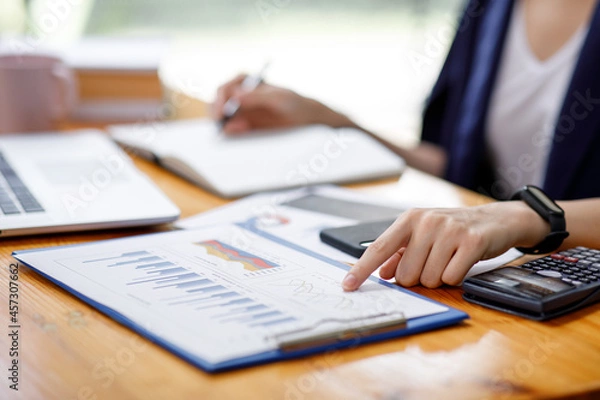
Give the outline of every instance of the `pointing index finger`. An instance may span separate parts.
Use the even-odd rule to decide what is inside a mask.
[[[363,255],[351,269],[342,282],[342,286],[345,291],[355,291],[369,276],[373,272],[394,254],[398,249],[406,244],[410,236],[410,224],[401,217],[382,234],[369,246]]]

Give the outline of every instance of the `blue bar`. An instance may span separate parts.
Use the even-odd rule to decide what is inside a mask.
[[[173,300],[187,298],[194,297],[194,298],[198,296],[198,295],[202,295],[202,293],[192,293],[196,291],[196,289],[189,289],[191,290],[186,290],[187,293],[183,294],[164,298],[164,300]],[[215,284],[215,282],[205,278],[207,286],[209,284]]]
[[[206,282],[211,283],[211,281],[207,279],[202,279],[198,280],[171,285],[163,286],[160,287],[175,286],[179,288],[184,288],[198,286],[203,286],[207,284],[208,283]]]
[[[243,309],[241,310],[252,311],[257,311],[263,309],[267,309],[268,307],[264,305],[260,304],[258,305],[250,306],[246,307]]]
[[[216,297],[225,298],[238,296],[240,295],[236,292],[226,292],[228,293],[214,294],[210,297],[218,298]]]
[[[214,291],[219,290],[223,290],[227,289],[227,288],[221,285],[217,285],[213,286],[202,288],[187,290],[188,293],[199,293],[197,292],[205,293]],[[207,279],[208,282],[212,282],[210,281]]]
[[[184,281],[193,278],[197,277],[202,278],[202,276],[195,273],[189,273],[187,274],[186,274],[175,276],[171,278],[163,278],[163,280],[159,282],[159,284],[153,289],[159,289],[174,286],[176,286],[182,283],[187,283],[185,282],[177,282],[180,281]]]
[[[283,313],[279,311],[270,311],[270,312],[259,314],[253,315],[249,317],[252,319],[258,319],[270,316],[280,315]]]
[[[276,325],[278,324],[291,322],[297,320],[296,318],[292,317],[287,317],[287,318],[271,321],[264,322],[262,323],[253,324],[249,325],[252,327],[261,326],[269,326]]]
[[[243,304],[249,302],[253,302],[253,300],[248,298],[241,298],[243,299],[233,300],[232,300],[225,304],[231,305],[232,304]]]
[[[160,276],[149,279],[142,280],[140,281],[128,282],[127,285],[134,285],[142,283],[157,282],[161,282],[166,280],[167,279],[163,276]],[[138,278],[136,279],[140,279],[142,278]]]
[[[127,283],[127,285],[133,285],[142,283],[153,282],[158,282],[165,283],[174,282],[180,280],[187,279],[191,278],[195,276],[201,276],[194,273],[190,273],[188,274],[184,274],[173,277],[160,277],[139,281]]]
[[[194,298],[188,300],[184,300],[176,302],[169,303],[169,305],[184,304],[185,304],[208,301],[214,301],[219,298],[225,298],[238,296],[239,294],[235,292],[225,292],[227,293],[214,294],[208,297]],[[196,308],[199,309],[204,308],[206,307],[202,307],[200,308]]]
[[[151,264],[140,265],[136,266],[136,269],[153,268],[160,268],[168,266],[172,266],[177,265],[173,263],[168,261],[163,261],[165,262],[162,262]]]
[[[106,266],[108,267],[112,267],[130,264],[141,262],[152,261],[162,260],[162,258],[158,256],[149,256],[147,257],[143,257],[136,259],[127,261],[123,261],[108,265]]]
[[[260,319],[276,316],[281,315],[283,315],[283,313],[279,311],[270,311],[264,313],[246,316],[234,319],[239,321],[242,322],[250,321]]]
[[[184,300],[170,303],[167,304],[169,305],[173,305],[188,304],[192,304],[201,301],[210,300],[212,300],[205,297],[201,298],[193,298],[188,300]]]
[[[122,258],[140,256],[150,254],[152,254],[146,251],[136,251],[134,252],[123,253],[119,256],[111,257],[96,259],[91,260],[83,261],[83,263],[90,263],[102,261],[112,260]]]
[[[198,310],[213,308],[222,307],[228,307],[232,305],[238,304],[242,304],[254,302],[252,299],[246,298],[241,298],[243,299],[231,300],[225,303],[217,304],[201,307],[195,308]]]
[[[166,275],[178,273],[188,271],[184,268],[180,267],[175,268],[151,271],[146,272],[147,275],[154,274],[162,275]],[[141,279],[143,278],[139,278],[137,279]]]
[[[257,304],[252,306],[236,308],[231,310],[228,312],[224,314],[219,314],[214,316],[214,318],[218,318],[231,316],[233,314],[245,313],[254,311],[258,311],[267,309],[270,308],[266,306],[261,304]],[[235,317],[233,318],[226,318],[221,321],[221,322],[225,322],[229,320],[242,319],[246,317]]]

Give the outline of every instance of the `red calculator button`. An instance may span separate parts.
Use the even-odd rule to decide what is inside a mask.
[[[560,254],[554,253],[556,254],[551,254],[550,258],[557,260],[564,260],[565,258],[566,257]]]
[[[565,257],[564,260],[565,262],[574,263],[578,262],[579,260],[578,258],[572,257]]]

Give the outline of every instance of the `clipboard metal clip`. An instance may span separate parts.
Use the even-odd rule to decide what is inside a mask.
[[[387,332],[405,328],[407,320],[402,312],[393,312],[375,314],[363,317],[344,318],[328,318],[320,320],[310,326],[272,335],[267,339],[274,340],[281,351],[288,352],[334,344],[340,342]],[[349,327],[340,329],[322,330],[315,332],[323,323],[336,323],[353,324]],[[396,316],[392,318],[384,318],[392,315]]]

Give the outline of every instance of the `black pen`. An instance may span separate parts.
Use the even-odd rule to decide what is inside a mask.
[[[269,66],[269,62],[266,62],[258,74],[253,75],[249,75],[242,81],[241,85],[241,89],[246,92],[250,92],[254,90],[262,83],[264,78],[264,74]],[[221,129],[231,118],[233,118],[238,111],[240,107],[240,103],[235,99],[231,98],[226,101],[223,107],[223,116],[220,122]]]

